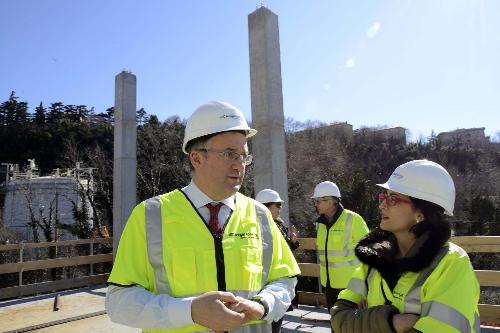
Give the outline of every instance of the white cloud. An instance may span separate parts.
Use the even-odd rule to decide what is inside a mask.
[[[345,64],[345,68],[351,68],[355,66],[355,57],[351,57],[348,59],[347,60]]]
[[[368,38],[374,38],[377,36],[381,26],[380,22],[375,22],[368,30],[366,34]]]

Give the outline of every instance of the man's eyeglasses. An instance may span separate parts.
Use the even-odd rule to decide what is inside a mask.
[[[276,203],[272,203],[278,208],[281,208],[282,207],[282,203],[280,202],[274,202]]]
[[[199,151],[211,152],[215,153],[221,157],[227,162],[240,161],[244,163],[247,166],[251,164],[253,160],[253,156],[250,154],[245,154],[247,153],[242,154],[235,152],[231,150],[220,150],[209,148],[203,148],[198,150],[201,150]]]
[[[315,204],[319,204],[319,203],[331,200],[333,200],[333,198],[322,198],[316,199],[318,198],[313,198],[313,203]]]
[[[407,203],[412,204],[412,201],[408,199],[402,198],[395,195],[384,193],[383,192],[378,194],[378,200],[380,205],[385,200],[388,206],[393,206],[398,204],[399,203]]]

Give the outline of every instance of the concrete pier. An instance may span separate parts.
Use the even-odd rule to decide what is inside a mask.
[[[115,257],[121,235],[124,227],[129,216],[136,204],[136,171],[137,167],[136,152],[136,76],[127,71],[123,71],[115,77],[115,103],[114,116],[115,120],[114,129],[114,158],[113,181],[113,258]]]
[[[285,139],[282,85],[278,20],[278,16],[265,7],[261,7],[248,16],[251,88],[252,127],[260,131],[252,140],[252,152],[254,156],[254,181],[256,193],[265,188],[271,188],[278,192],[285,202],[281,210],[281,215],[287,223],[289,219],[288,200],[287,162]]]

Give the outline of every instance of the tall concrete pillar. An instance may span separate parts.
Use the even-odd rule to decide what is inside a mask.
[[[123,71],[115,77],[114,140],[114,158],[113,181],[113,258],[115,257],[121,235],[127,220],[129,216],[136,204],[136,171],[137,167],[136,154],[136,76],[127,71]]]
[[[260,131],[252,140],[252,152],[255,158],[254,167],[254,184],[256,193],[265,188],[270,188],[279,192],[285,203],[281,210],[281,215],[288,224],[289,217],[288,198],[287,164],[285,138],[280,53],[278,21],[278,16],[265,7],[261,7],[248,16],[251,88],[252,127]]]

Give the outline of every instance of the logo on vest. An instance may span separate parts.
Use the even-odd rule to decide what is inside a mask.
[[[249,232],[241,233],[236,233],[232,232],[228,234],[228,236],[233,237],[238,237],[241,239],[259,239],[258,234]]]
[[[398,292],[394,290],[392,294],[393,294],[393,297],[399,300],[402,300],[404,295],[403,293]]]

